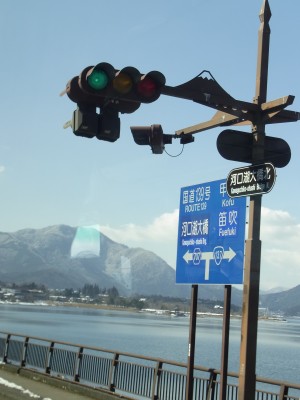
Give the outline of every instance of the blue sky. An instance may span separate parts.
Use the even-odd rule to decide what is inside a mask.
[[[79,74],[84,67],[106,61],[120,69],[129,65],[134,66],[144,73],[157,69],[164,74],[168,85],[173,86],[186,82],[204,70],[209,70],[222,87],[234,97],[246,101],[252,101],[255,91],[257,44],[261,0],[231,0],[224,2],[217,0],[157,1],[147,2],[139,0],[109,2],[99,0],[73,1],[1,0],[0,7],[1,53],[0,76],[2,100],[1,105],[0,164],[1,215],[0,230],[10,232],[25,228],[39,228],[56,224],[67,224],[72,226],[99,225],[102,232],[116,240],[133,247],[142,247],[154,251],[175,267],[179,196],[181,187],[225,178],[231,169],[243,165],[222,159],[216,148],[216,138],[223,128],[218,128],[197,134],[194,143],[186,146],[179,157],[152,154],[150,148],[137,146],[132,139],[130,125],[161,124],[167,133],[210,119],[215,111],[191,102],[164,96],[152,104],[144,104],[135,113],[121,115],[121,137],[115,144],[75,137],[70,129],[64,130],[62,125],[69,120],[76,105],[65,96],[59,96],[69,79]],[[267,125],[266,134],[286,139],[292,149],[292,159],[287,167],[277,170],[276,184],[271,192],[263,196],[262,229],[263,250],[261,284],[265,288],[280,286],[291,287],[300,284],[300,271],[297,250],[300,241],[299,178],[299,123]],[[272,12],[268,96],[268,101],[291,94],[295,96],[294,104],[288,108],[300,112],[299,63],[299,23],[300,3],[290,0],[282,2],[269,0]],[[181,152],[181,145],[177,142],[166,147],[172,156]]]

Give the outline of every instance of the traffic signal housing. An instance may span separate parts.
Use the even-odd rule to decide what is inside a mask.
[[[98,130],[98,115],[96,112],[90,111],[87,109],[83,110],[78,107],[73,113],[71,125],[73,130],[73,132],[76,136],[80,136],[89,138],[93,138]]]
[[[86,67],[79,75],[74,77],[67,83],[66,92],[69,98],[78,105],[73,114],[72,125],[74,134],[78,136],[90,137],[96,137],[100,140],[104,140],[113,142],[119,138],[120,134],[120,121],[118,113],[131,113],[135,111],[139,108],[141,103],[150,103],[158,99],[165,84],[165,78],[163,74],[157,71],[152,71],[147,74],[143,74],[133,67],[126,67],[121,70],[117,70],[110,64],[103,62],[94,66]],[[96,112],[100,108],[100,113]]]
[[[96,137],[97,139],[111,142],[115,142],[120,136],[120,118],[118,117],[118,113],[113,110],[107,110],[99,114],[95,112],[91,111],[87,109],[83,110],[78,107],[73,113],[72,121],[71,123],[74,135],[90,138]]]
[[[100,63],[95,66],[87,67],[77,76],[73,78],[67,83],[66,92],[69,98],[74,102],[78,104],[91,104],[96,107],[103,108],[109,107],[121,113],[131,113],[137,110],[141,103],[150,103],[158,99],[165,84],[165,78],[163,74],[157,71],[152,71],[147,74],[143,74],[133,67],[126,67],[121,70],[116,70],[111,64],[105,63]]]
[[[100,107],[108,104],[113,104],[120,112],[127,113],[133,112],[139,107],[140,103],[150,103],[158,99],[165,84],[165,78],[163,74],[157,71],[152,71],[147,74],[143,74],[133,67],[126,67],[121,70],[117,70],[110,64],[104,62],[92,67],[88,67],[83,70],[79,76],[79,85],[83,92],[90,95],[94,95],[98,97]],[[130,105],[127,103],[135,103]]]

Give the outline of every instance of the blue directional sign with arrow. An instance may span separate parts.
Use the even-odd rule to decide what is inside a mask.
[[[176,283],[181,284],[243,284],[244,245],[245,241],[246,206],[246,197],[231,198],[227,195],[226,186],[226,179],[182,188],[180,198],[176,276]]]

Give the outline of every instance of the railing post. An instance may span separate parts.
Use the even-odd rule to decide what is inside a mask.
[[[152,386],[152,391],[151,400],[159,400],[158,395],[158,391],[160,383],[160,377],[163,364],[163,362],[162,361],[158,361],[155,368]]]
[[[118,353],[115,353],[114,356],[111,368],[110,370],[109,381],[110,382],[109,389],[111,392],[115,392],[115,379],[117,367],[118,367],[119,355]]]
[[[27,355],[27,351],[28,347],[29,337],[26,337],[24,343],[23,355],[23,359],[21,361],[21,367],[25,367],[26,363]]]
[[[210,377],[208,387],[207,389],[206,400],[214,400],[215,387],[216,383],[217,373],[216,374],[215,370],[211,370],[210,373]]]
[[[7,363],[8,355],[9,344],[10,340],[11,334],[8,334],[6,340],[6,344],[4,353],[3,362],[6,363]]]
[[[286,399],[288,395],[289,388],[286,385],[282,384],[280,388],[279,400],[286,400]]]
[[[52,361],[53,352],[55,343],[53,342],[51,342],[49,349],[49,353],[47,363],[45,370],[45,373],[50,374],[51,371]]]
[[[80,381],[81,371],[82,360],[83,352],[83,347],[80,347],[80,348],[78,352],[77,360],[75,364],[74,380],[75,382],[79,382]]]

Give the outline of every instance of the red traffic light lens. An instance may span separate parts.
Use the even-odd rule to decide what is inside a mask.
[[[146,75],[139,83],[138,81],[137,90],[138,94],[144,97],[145,98],[150,98],[156,95],[158,89],[158,85],[157,84],[151,77],[147,76]]]

